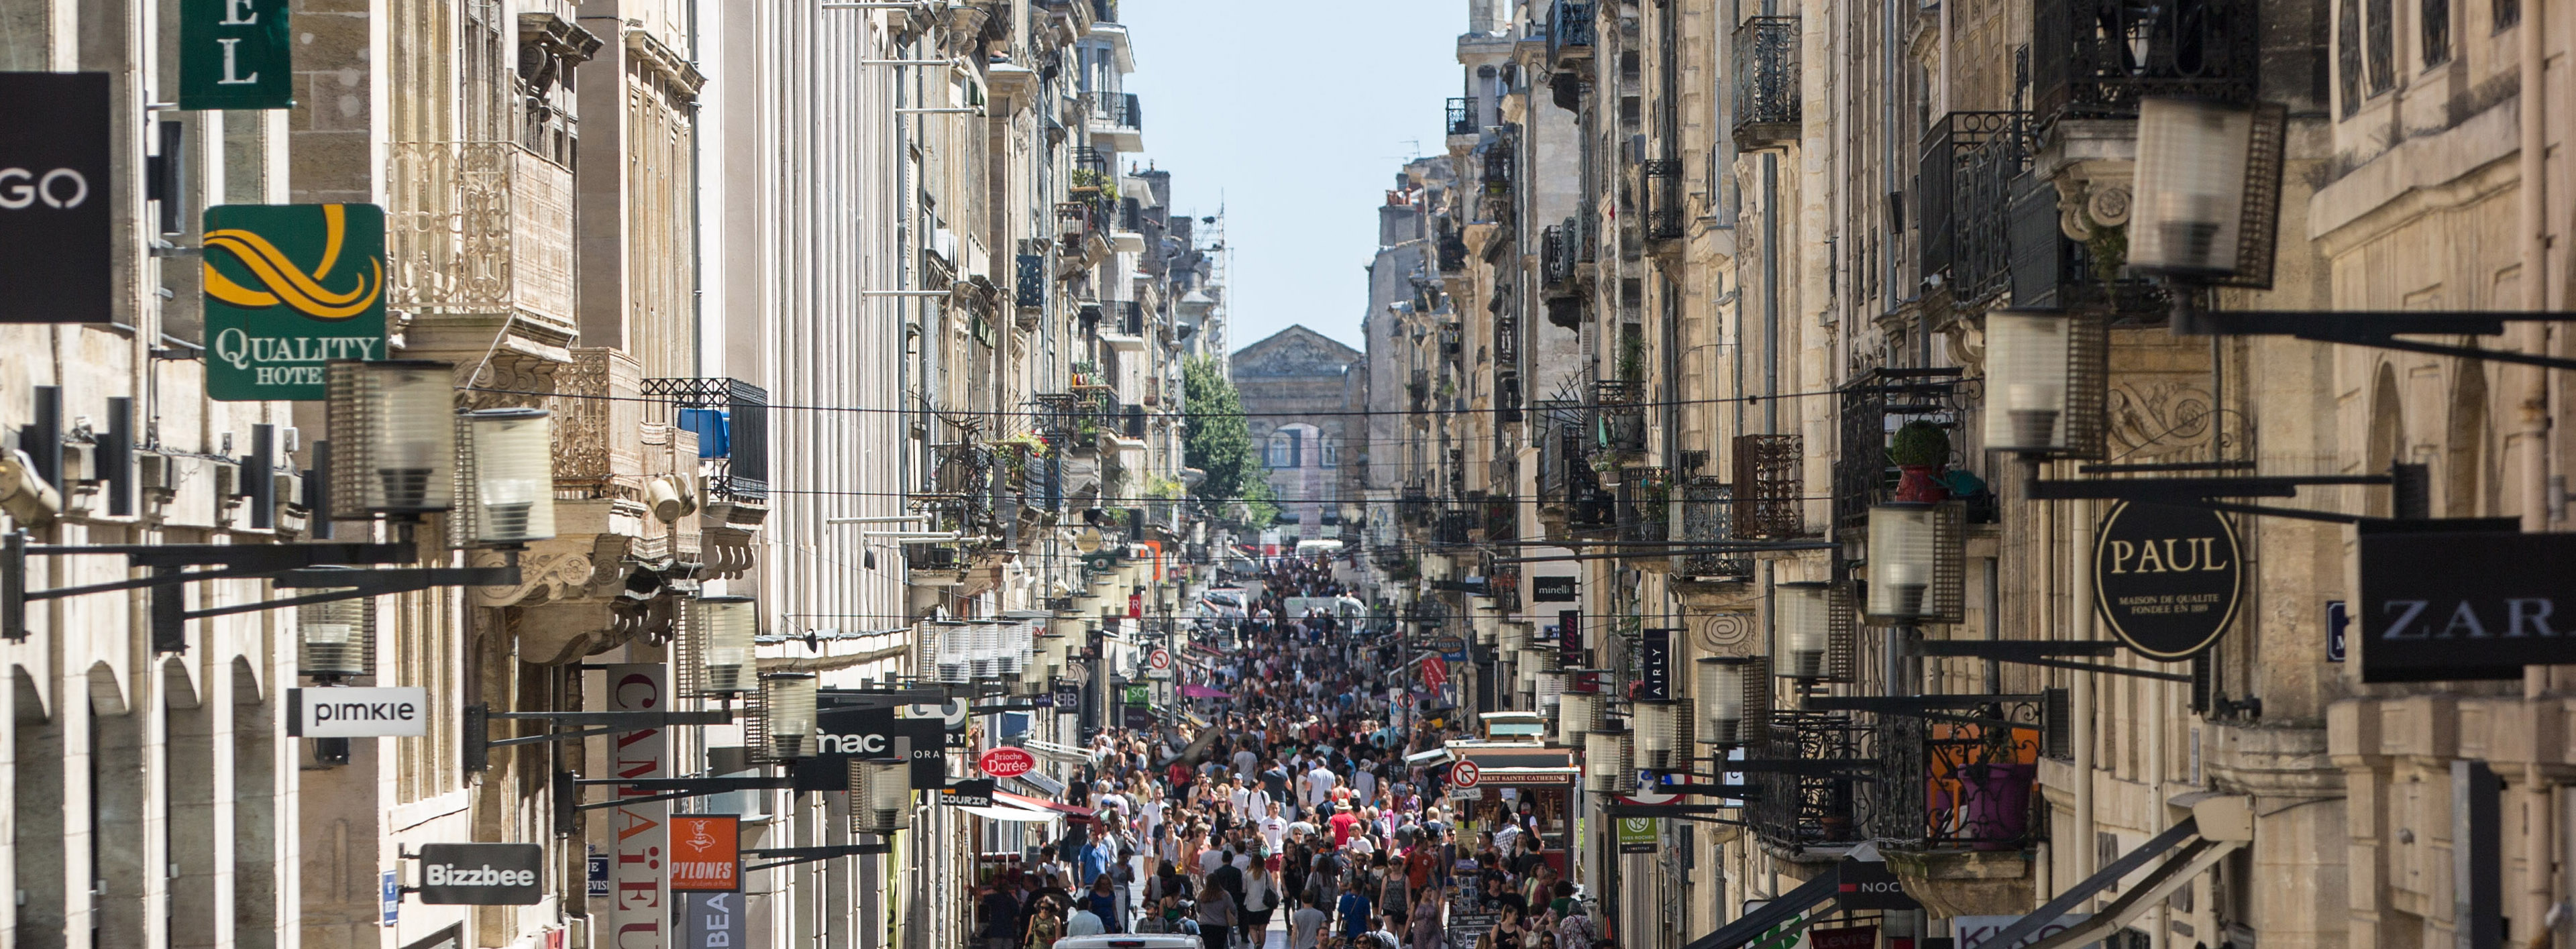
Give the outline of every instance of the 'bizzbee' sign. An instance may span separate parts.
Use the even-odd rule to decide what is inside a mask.
[[[543,848],[540,844],[496,843],[423,844],[419,856],[421,863],[419,894],[424,904],[473,905],[535,905],[543,900]]]

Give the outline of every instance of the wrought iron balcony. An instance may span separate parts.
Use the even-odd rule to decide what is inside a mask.
[[[1680,542],[1691,547],[1706,547],[1733,541],[1732,488],[1714,476],[1694,476],[1683,484]],[[1691,553],[1683,556],[1678,572],[1683,578],[1703,582],[1744,582],[1754,576],[1754,560],[1748,555],[1721,553]]]
[[[1117,0],[1090,0],[1093,10],[1095,22],[1104,23],[1114,23],[1119,22],[1117,16],[1118,9]]]
[[[1048,279],[1045,256],[1041,254],[1018,254],[1016,260],[1013,298],[1017,308],[1024,311],[1038,311],[1044,309]]]
[[[1474,543],[1471,533],[1476,521],[1476,511],[1464,508],[1448,508],[1440,511],[1434,529],[1434,543],[1455,546],[1465,546]]]
[[[1444,215],[1439,221],[1437,248],[1439,270],[1444,274],[1464,272],[1468,253],[1468,249],[1453,219]]]
[[[2009,228],[2014,180],[2031,166],[2029,113],[2018,112],[1951,112],[1932,123],[1922,141],[1920,172],[1922,247],[1918,257],[1922,279],[1941,276],[1955,306],[1976,310],[2011,288],[2013,256]]]
[[[1932,720],[1910,716],[1880,715],[1874,750],[1885,776],[1864,794],[1874,799],[1875,837],[1905,849],[1947,849],[2008,850],[2026,847],[2032,839],[2035,772],[2042,741],[2042,702],[2023,697],[1997,697],[2003,701],[1960,712],[1962,717],[1993,720],[1985,723]]]
[[[1871,837],[1876,800],[1867,794],[1874,782],[1845,777],[1758,772],[1744,776],[1757,795],[1746,803],[1745,816],[1753,832],[1771,846],[1795,852],[1808,848],[1855,844]],[[1845,761],[1862,760],[1868,753],[1870,727],[1846,713],[1822,713],[1793,710],[1772,711],[1766,741],[1757,752],[1748,750],[1747,758]]]
[[[2043,125],[2067,118],[2134,118],[2141,97],[2172,96],[2245,102],[2254,98],[2261,59],[2262,30],[2256,0],[2189,0],[2152,4],[2110,0],[2036,0],[2030,61],[2036,113]]]
[[[1579,230],[1574,219],[1568,218],[1563,225],[1544,227],[1541,234],[1541,280],[1543,292],[1551,296],[1571,295],[1577,292],[1576,275],[1577,246]]]
[[[1800,18],[1793,16],[1753,16],[1738,26],[1734,36],[1733,65],[1735,89],[1734,142],[1738,148],[1755,148],[1788,144],[1798,139],[1802,122]]]
[[[1430,406],[1430,384],[1427,370],[1412,370],[1406,386],[1410,410],[1414,413],[1422,413],[1428,411]]]
[[[1596,4],[1585,0],[1556,0],[1551,11],[1547,27],[1547,51],[1550,62],[1560,67],[1591,59],[1596,34],[1595,17]]]
[[[709,475],[709,493],[720,498],[753,502],[766,501],[769,492],[768,411],[765,388],[729,378],[664,378],[643,380],[642,394],[648,398],[664,400],[674,410],[676,426],[698,432],[700,465]]]
[[[1662,543],[1668,539],[1672,483],[1668,470],[1658,467],[1631,467],[1622,469],[1617,495],[1618,540],[1644,544]],[[1632,559],[1660,561],[1669,559],[1662,548],[1629,548],[1625,551]]]
[[[1644,236],[1648,241],[1659,242],[1676,240],[1684,236],[1686,218],[1683,167],[1680,161],[1672,159],[1651,159],[1638,163],[1641,207],[1644,218]]]
[[[1089,94],[1092,117],[1098,122],[1124,130],[1141,130],[1141,109],[1136,95],[1111,92],[1094,92]]]
[[[1734,468],[1733,527],[1735,536],[1745,539],[1788,539],[1806,535],[1803,517],[1803,469],[1805,462],[1801,435],[1737,435],[1734,445]]]
[[[1926,369],[1875,369],[1863,374],[1841,391],[1839,447],[1833,462],[1833,528],[1839,533],[1865,530],[1870,506],[1892,499],[1902,471],[1890,452],[1890,420],[1925,421],[1951,429],[1967,417],[1955,394],[1959,369],[1951,368]]]
[[[1445,126],[1449,135],[1464,135],[1471,136],[1479,133],[1480,127],[1476,120],[1475,100],[1471,98],[1453,97],[1446,100]]]

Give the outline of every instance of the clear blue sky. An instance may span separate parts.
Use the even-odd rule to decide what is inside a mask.
[[[1357,347],[1362,342],[1359,320],[1367,304],[1364,268],[1376,249],[1376,209],[1405,160],[1444,152],[1443,104],[1462,87],[1454,44],[1467,19],[1467,0],[1304,0],[1290,5],[1244,0],[1120,0],[1119,19],[1130,28],[1137,68],[1125,87],[1140,96],[1147,159],[1172,172],[1175,208],[1202,217],[1224,206],[1232,263],[1228,343],[1241,348],[1298,322]]]

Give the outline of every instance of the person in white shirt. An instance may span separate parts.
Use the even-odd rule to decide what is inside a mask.
[[[1319,808],[1329,800],[1333,789],[1338,783],[1338,777],[1321,763],[1306,774],[1306,797],[1309,808]]]
[[[1364,766],[1356,769],[1352,777],[1352,782],[1360,804],[1365,807],[1373,804],[1379,781],[1378,776],[1369,768]]]
[[[1493,832],[1493,838],[1498,854],[1506,860],[1517,855],[1517,842],[1522,831],[1516,822],[1505,824]]]
[[[1072,915],[1065,933],[1067,937],[1097,935],[1103,933],[1105,929],[1102,919],[1089,908],[1079,909]]]
[[[1247,746],[1236,751],[1233,756],[1233,761],[1236,774],[1247,777],[1256,773],[1258,764],[1258,755]]]
[[[1276,803],[1266,806],[1264,815],[1257,820],[1256,824],[1260,835],[1265,841],[1272,852],[1284,852],[1284,844],[1288,831],[1288,824],[1280,813],[1280,807]]]

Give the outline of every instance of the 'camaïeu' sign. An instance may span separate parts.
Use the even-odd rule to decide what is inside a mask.
[[[2093,566],[2096,608],[2117,639],[2139,654],[2167,662],[2187,658],[2210,646],[2225,631],[2241,601],[2243,567],[2239,541],[2230,523],[2218,512],[2191,506],[2125,503],[2110,508],[2098,526]]]

